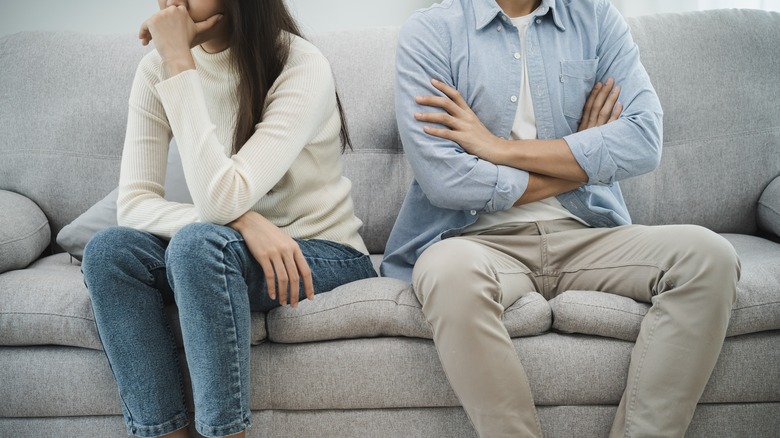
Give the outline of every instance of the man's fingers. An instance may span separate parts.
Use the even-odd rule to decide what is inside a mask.
[[[453,137],[454,131],[447,129],[437,128],[429,126],[425,126],[424,129],[425,132],[430,135],[448,140],[455,141]]]
[[[421,105],[435,107],[443,109],[448,113],[452,115],[455,115],[459,108],[451,99],[447,97],[431,96],[420,96],[415,98],[416,102]]]
[[[434,87],[443,92],[447,96],[459,107],[464,109],[468,106],[465,100],[462,96],[459,91],[445,83],[436,79],[432,79],[432,83]]]
[[[598,116],[608,96],[614,85],[614,80],[610,77],[599,91],[596,96],[590,114],[589,127],[598,126]]]
[[[599,113],[598,118],[598,124],[601,125],[607,123],[613,111],[619,95],[620,90],[620,86],[615,86],[611,91],[607,97]]]
[[[599,82],[593,88],[589,94],[585,105],[583,109],[579,130],[581,131],[590,128],[589,124],[590,114],[596,97],[603,84]]]
[[[607,123],[617,120],[620,116],[622,112],[623,107],[621,103],[617,102],[615,105],[614,109],[610,118]]]
[[[447,113],[415,113],[415,119],[419,121],[431,123],[435,123],[446,126],[452,129],[456,129],[457,119]]]

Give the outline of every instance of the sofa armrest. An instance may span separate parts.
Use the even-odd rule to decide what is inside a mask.
[[[763,230],[780,237],[780,175],[767,186],[758,202],[757,215],[757,220],[759,227]]]
[[[0,274],[12,270],[24,268],[37,259],[49,245],[51,237],[50,225],[47,218],[41,209],[31,200],[19,194],[7,191],[0,190]]]

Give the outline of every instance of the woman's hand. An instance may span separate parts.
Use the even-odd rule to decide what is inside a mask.
[[[257,212],[249,211],[228,225],[241,233],[249,250],[263,269],[269,297],[273,300],[277,300],[277,291],[279,298],[279,302],[283,307],[288,301],[288,285],[289,287],[289,301],[292,308],[297,308],[299,297],[299,283],[302,278],[306,297],[311,300],[315,297],[311,272],[297,242]]]
[[[165,66],[172,76],[185,70],[195,68],[190,49],[210,39],[210,32],[223,17],[223,14],[216,14],[201,22],[194,22],[184,6],[169,6],[156,13],[142,24],[139,34],[139,38],[144,46],[153,40]]]
[[[621,103],[617,101],[620,91],[620,87],[616,86],[613,79],[609,78],[605,84],[597,83],[592,90],[585,104],[581,121],[577,132],[600,126],[618,119],[621,113],[623,108]]]

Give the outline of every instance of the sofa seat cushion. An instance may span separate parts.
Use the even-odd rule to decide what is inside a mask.
[[[49,345],[73,346],[100,350],[102,347],[97,333],[89,297],[78,262],[72,262],[68,254],[62,253],[39,260],[26,269],[8,272],[0,275],[0,346]],[[252,343],[257,344],[266,338],[265,317],[264,313],[252,313]],[[171,326],[178,343],[181,345],[181,336],[175,307],[171,306],[167,309],[172,320]]]
[[[297,343],[354,338],[383,337],[405,337],[431,339],[432,333],[410,284],[396,279],[386,278],[371,278],[347,284],[326,293],[317,295],[314,300],[301,302],[297,310],[286,307],[274,309],[267,316],[269,339],[274,342],[285,343]],[[505,311],[504,323],[511,337],[516,337],[537,335],[548,331],[551,326],[551,312],[548,304],[540,294],[534,292],[523,297]]]
[[[737,300],[733,307],[727,336],[736,336],[751,333],[780,329],[780,244],[759,237],[735,234],[723,234],[725,238],[731,242],[740,258],[742,268],[740,281],[737,290]],[[553,314],[553,328],[561,332],[590,334],[631,341],[636,341],[643,317],[650,308],[650,304],[640,303],[625,297],[590,291],[568,291],[549,301]]]

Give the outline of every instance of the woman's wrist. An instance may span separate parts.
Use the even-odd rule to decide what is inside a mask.
[[[177,75],[185,71],[195,69],[195,64],[193,59],[189,51],[187,55],[172,58],[164,59],[162,61],[162,65],[165,70],[168,74],[168,77],[172,77]]]

